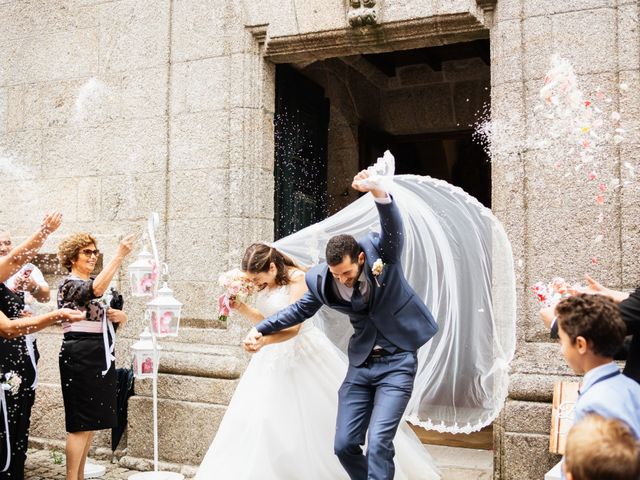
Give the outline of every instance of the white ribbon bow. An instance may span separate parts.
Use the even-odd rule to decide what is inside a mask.
[[[34,390],[36,389],[38,382],[38,372],[36,360],[35,355],[34,343],[35,339],[33,334],[25,335],[25,340],[27,351],[29,356],[35,373],[35,377],[33,382],[30,388]]]
[[[6,462],[4,467],[0,473],[3,473],[7,471],[10,465],[11,461],[11,447],[9,430],[8,421],[8,415],[5,394],[5,390],[9,390],[10,386],[3,383],[0,387],[0,404],[2,409],[4,420],[4,425],[6,441],[6,449],[7,455]]]
[[[115,330],[111,321],[106,318],[107,306],[103,310],[103,318],[102,322],[103,340],[105,353],[106,369],[102,371],[102,375],[105,376],[109,370],[111,366],[113,361],[115,361],[114,351],[115,343]],[[109,332],[111,335],[111,337],[114,341],[110,345],[109,340]]]

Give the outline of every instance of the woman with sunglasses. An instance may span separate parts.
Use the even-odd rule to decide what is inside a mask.
[[[131,252],[134,235],[127,236],[120,243],[115,256],[96,277],[92,277],[99,255],[96,238],[87,233],[77,233],[66,238],[59,246],[58,255],[61,265],[71,273],[63,279],[58,291],[58,306],[78,309],[85,312],[85,320],[71,324],[63,323],[64,336],[59,359],[63,400],[65,409],[66,443],[66,467],[68,480],[83,480],[84,467],[95,430],[114,428],[116,421],[116,375],[114,357],[115,330],[113,324],[123,324],[128,319],[123,310],[111,309],[108,288],[124,259]]]

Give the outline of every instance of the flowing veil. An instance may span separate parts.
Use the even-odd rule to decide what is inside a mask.
[[[489,210],[461,189],[444,181],[422,176],[408,175],[393,176],[393,157],[388,152],[371,168],[371,180],[392,194],[403,216],[405,235],[402,263],[407,280],[432,312],[439,326],[438,334],[418,351],[419,365],[413,394],[405,413],[407,420],[428,429],[457,433],[470,433],[490,424],[500,412],[507,394],[509,364],[514,354],[516,301],[514,272],[511,247],[502,225]],[[273,245],[303,265],[310,266],[324,261],[324,247],[331,236],[346,232],[359,239],[372,231],[379,231],[379,219],[371,194],[366,194],[333,216],[277,241]],[[314,322],[344,352],[353,330],[347,316],[323,306],[314,318]]]

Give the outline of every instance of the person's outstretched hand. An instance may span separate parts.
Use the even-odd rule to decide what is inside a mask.
[[[41,224],[40,231],[43,236],[46,237],[53,232],[58,229],[62,222],[62,213],[56,211],[56,212],[46,214]]]
[[[69,308],[62,308],[56,311],[61,318],[61,320],[72,323],[74,322],[81,321],[86,319],[86,313],[81,311]]]
[[[366,183],[363,184],[359,182],[369,177],[369,173],[367,170],[363,170],[354,176],[354,178],[351,187],[356,190],[364,193],[371,192],[373,196],[379,198],[383,198],[387,196],[387,194],[385,191],[369,187]]]
[[[118,247],[118,255],[123,258],[127,256],[131,252],[133,247],[133,243],[136,237],[136,234],[130,234],[121,240]]]
[[[539,317],[547,329],[551,328],[553,321],[555,317],[555,305],[547,307],[541,308],[539,311]]]
[[[570,291],[571,294],[582,293],[602,295],[607,297],[615,302],[621,302],[629,297],[629,293],[616,290],[604,286],[595,280],[587,274],[584,275],[588,285],[586,287]]]

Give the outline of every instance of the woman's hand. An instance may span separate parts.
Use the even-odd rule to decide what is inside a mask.
[[[540,319],[543,323],[547,329],[550,329],[553,323],[555,316],[555,304],[551,306],[540,309],[538,314]]]
[[[123,258],[127,256],[132,250],[134,241],[136,236],[135,234],[130,234],[121,240],[118,247],[118,256]]]
[[[78,310],[67,308],[61,308],[55,312],[60,318],[60,320],[72,323],[86,319],[86,313]]]
[[[570,294],[574,295],[578,293],[582,293],[600,295],[607,297],[617,303],[621,302],[629,297],[629,293],[615,290],[604,286],[595,280],[587,274],[584,275],[587,282],[587,286],[583,288],[570,290]]]
[[[122,325],[123,325],[127,322],[128,318],[127,314],[123,310],[119,310],[111,308],[107,309],[107,317],[112,323],[116,323]]]
[[[41,224],[40,232],[43,237],[48,237],[48,235],[58,229],[61,224],[62,220],[62,214],[59,212],[54,212],[46,214]]]
[[[16,279],[14,283],[15,289],[17,291],[25,291],[33,294],[35,292],[38,290],[39,286],[35,280],[30,276],[19,275]]]
[[[230,297],[229,300],[229,307],[233,309],[236,309],[240,311],[245,307],[246,307],[246,304],[240,301],[235,297]]]

